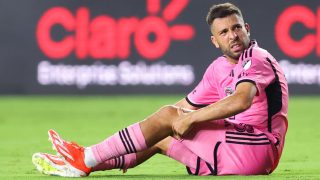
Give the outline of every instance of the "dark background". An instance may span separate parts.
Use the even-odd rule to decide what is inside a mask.
[[[210,34],[206,25],[205,18],[209,8],[212,4],[224,2],[225,1],[203,0],[199,1],[195,0],[191,0],[188,5],[175,20],[169,22],[169,25],[178,24],[188,24],[194,27],[195,33],[193,39],[186,41],[172,41],[168,50],[162,57],[151,61],[140,56],[136,51],[134,46],[132,46],[132,54],[125,60],[134,63],[142,61],[148,64],[156,63],[162,61],[172,65],[187,64],[194,66],[195,78],[194,83],[188,86],[178,85],[153,85],[149,86],[139,85],[118,85],[114,86],[106,85],[102,86],[96,85],[89,85],[85,88],[81,89],[74,85],[40,85],[37,79],[37,66],[40,61],[47,61],[53,64],[61,63],[67,65],[91,65],[98,61],[104,64],[109,65],[113,64],[117,65],[124,60],[116,59],[104,59],[100,60],[88,58],[81,60],[77,59],[73,52],[68,57],[58,60],[53,60],[45,55],[40,49],[35,35],[38,21],[45,12],[50,8],[59,6],[67,8],[74,16],[78,7],[87,7],[90,11],[90,20],[100,15],[107,15],[117,19],[124,17],[136,16],[142,19],[148,15],[146,9],[146,0],[56,0],[30,0],[26,1],[16,0],[0,0],[0,94],[122,94],[187,93],[199,82],[206,68],[212,61],[216,57],[221,55],[220,51],[214,48],[210,41]],[[268,50],[278,61],[287,60],[294,64],[302,63],[312,65],[320,65],[320,60],[314,51],[307,56],[303,58],[296,59],[287,55],[281,51],[275,39],[275,24],[280,14],[287,8],[293,5],[300,4],[310,9],[315,15],[319,6],[319,2],[314,0],[306,1],[279,1],[275,0],[267,1],[243,0],[241,1],[229,1],[240,7],[243,13],[246,22],[250,24],[251,28],[251,38],[256,39],[261,47]],[[290,83],[290,94],[320,94],[320,80],[316,84]],[[316,34],[316,29],[308,29],[298,23],[292,26],[291,35],[294,39],[299,40],[308,33]],[[57,40],[65,35],[62,28],[54,27],[51,33]],[[171,2],[167,0],[161,0],[162,9]],[[320,76],[320,69],[315,76]]]

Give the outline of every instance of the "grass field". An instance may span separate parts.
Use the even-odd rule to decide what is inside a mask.
[[[0,179],[63,179],[58,177],[45,176],[36,171],[31,161],[32,154],[36,152],[53,152],[51,146],[47,140],[47,130],[51,128],[55,129],[64,137],[69,140],[73,140],[83,145],[90,145],[99,142],[109,135],[126,126],[143,118],[165,104],[170,104],[183,97],[179,96],[121,96],[115,97],[103,96],[99,97],[95,96],[89,97],[40,97],[0,96]],[[320,97],[294,97],[290,99],[289,114],[289,130],[287,135],[286,144],[280,164],[274,173],[269,176],[261,176],[239,177],[234,176],[220,177],[200,177],[188,176],[185,171],[185,167],[174,161],[163,156],[158,155],[134,169],[129,170],[124,176],[120,171],[115,170],[97,173],[93,173],[88,179],[94,178],[107,179],[200,179],[206,178],[217,179],[320,179]]]

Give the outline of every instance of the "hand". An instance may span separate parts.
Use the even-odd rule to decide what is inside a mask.
[[[191,110],[188,110],[181,108],[178,109],[179,118],[173,122],[172,127],[172,128],[174,135],[175,138],[180,139],[191,130],[192,126],[192,122],[191,118],[192,112]]]

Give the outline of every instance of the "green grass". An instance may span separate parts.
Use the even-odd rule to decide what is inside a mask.
[[[47,130],[51,128],[55,129],[64,137],[69,140],[73,140],[83,145],[90,145],[98,142],[122,128],[132,123],[142,119],[163,105],[173,103],[184,96],[121,96],[115,97],[103,96],[99,97],[95,96],[91,97],[70,97],[66,96],[52,97],[37,97],[1,96],[0,102],[0,179],[63,179],[58,177],[45,176],[36,171],[31,161],[32,154],[36,152],[53,152],[50,144],[47,140]],[[124,176],[120,171],[115,170],[103,172],[94,173],[88,178],[117,179],[199,179],[207,178],[214,179],[245,179],[249,178],[256,179],[320,179],[320,108],[320,97],[294,97],[290,99],[289,114],[289,128],[287,136],[285,148],[279,165],[275,172],[269,176],[262,176],[240,177],[231,176],[223,177],[196,177],[187,175],[184,166],[166,157],[158,155],[134,169],[129,170]]]

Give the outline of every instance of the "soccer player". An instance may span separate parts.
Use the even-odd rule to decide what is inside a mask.
[[[283,149],[286,131],[287,131],[288,89],[284,74],[275,58],[268,52],[258,46],[256,40],[250,40],[250,29],[248,24],[244,22],[242,14],[238,7],[229,3],[212,5],[207,16],[207,22],[212,33],[211,40],[215,47],[221,49],[223,55],[217,58],[207,69],[202,79],[195,89],[184,99],[173,105],[164,106],[144,120],[123,129],[99,143],[85,148],[73,143],[63,140],[54,130],[49,130],[49,137],[54,147],[62,159],[57,156],[43,153],[38,153],[33,156],[33,160],[38,170],[47,174],[54,174],[64,176],[87,176],[93,171],[117,168],[126,169],[131,168],[144,161],[156,153],[160,152],[178,161],[187,166],[189,174],[200,175],[255,175],[270,174],[277,166]]]

